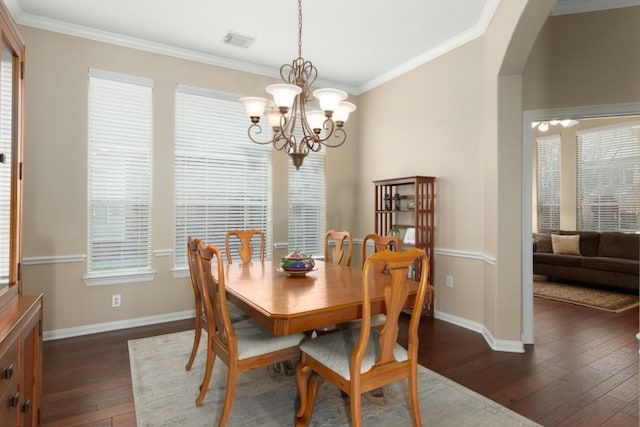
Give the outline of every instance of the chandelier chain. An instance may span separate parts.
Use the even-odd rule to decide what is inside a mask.
[[[302,0],[298,0],[298,57],[300,58],[302,57],[301,53],[302,45],[302,4],[301,6]]]

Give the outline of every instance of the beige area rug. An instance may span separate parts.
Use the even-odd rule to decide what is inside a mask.
[[[639,305],[639,299],[638,295],[628,294],[573,285],[544,281],[533,281],[534,296],[575,304],[607,311],[617,313],[621,312]]]
[[[193,331],[183,332],[129,341],[129,352],[137,423],[138,427],[152,427],[168,426],[193,427],[217,425],[225,391],[226,366],[216,359],[212,381],[203,405],[196,409],[195,401],[204,370],[205,354],[205,341],[201,342],[200,349],[192,370],[188,372],[184,368],[192,347]],[[514,412],[419,365],[419,393],[422,421],[425,426],[451,427],[473,426],[510,427],[539,425]],[[286,426],[294,424],[294,411],[297,392],[294,376],[277,375],[272,378],[264,367],[239,375],[234,401],[229,422],[229,426]],[[387,406],[377,406],[363,397],[363,425],[368,426],[411,426],[406,380],[384,388]],[[332,385],[326,383],[321,387],[311,422],[311,426],[349,426],[349,404]]]

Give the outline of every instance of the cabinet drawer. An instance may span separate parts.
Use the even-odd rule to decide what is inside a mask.
[[[0,425],[3,427],[9,427],[16,426],[18,422],[18,417],[19,397],[17,393],[17,381],[13,381],[10,385],[0,397]]]
[[[17,373],[17,341],[14,341],[5,353],[0,356],[0,395],[3,395],[11,385],[16,383]]]

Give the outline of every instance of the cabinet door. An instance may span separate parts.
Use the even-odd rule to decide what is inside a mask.
[[[21,371],[20,392],[20,400],[18,408],[20,421],[19,424],[22,427],[29,427],[38,425],[37,418],[37,413],[35,413],[37,406],[34,401],[35,393],[34,393],[36,382],[36,355],[38,331],[36,326],[26,330],[22,338],[21,346]]]

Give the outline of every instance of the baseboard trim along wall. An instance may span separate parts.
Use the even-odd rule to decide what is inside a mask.
[[[43,341],[60,339],[130,328],[187,319],[195,317],[195,310],[189,310],[185,311],[116,321],[55,330],[47,331],[43,333]],[[522,342],[516,341],[496,340],[486,328],[482,324],[470,321],[466,319],[436,310],[434,313],[435,318],[464,328],[482,334],[489,345],[495,351],[516,352],[523,353],[524,349]]]
[[[43,334],[43,341],[60,339],[118,330],[161,323],[194,318],[195,314],[195,309],[185,311],[122,320],[75,327],[46,331]]]
[[[436,310],[434,313],[435,318],[467,329],[477,333],[480,333],[492,350],[497,351],[520,353],[525,353],[523,341],[516,341],[496,339],[484,325],[480,323],[471,321],[467,319]]]

